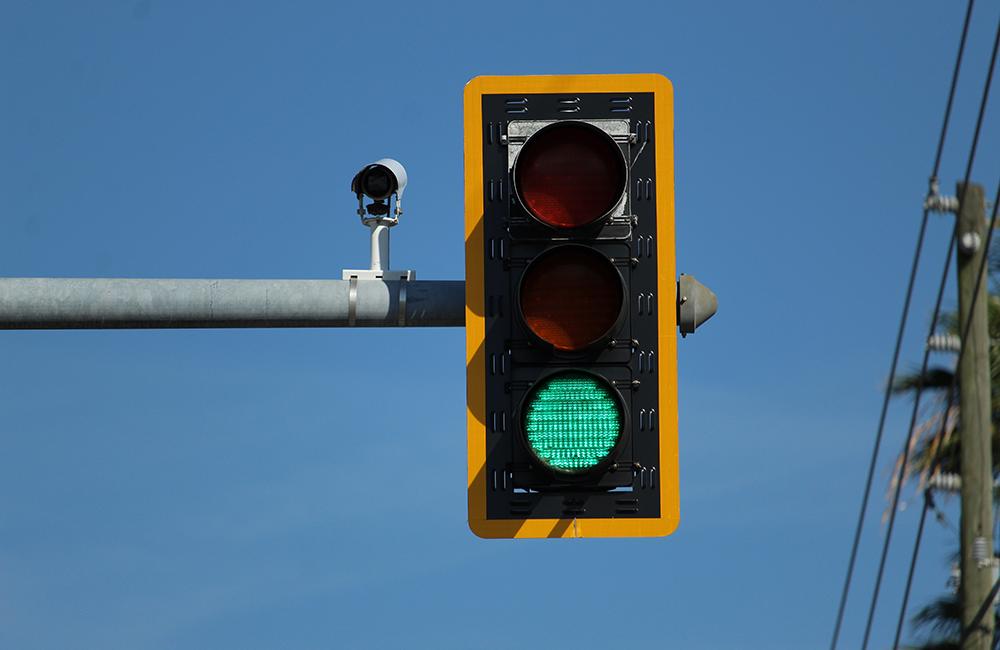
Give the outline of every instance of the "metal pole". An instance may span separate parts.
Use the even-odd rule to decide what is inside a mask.
[[[389,230],[390,226],[382,220],[371,221],[370,227],[371,229],[371,260],[370,269],[374,271],[378,271],[390,269]]]
[[[301,280],[0,278],[0,329],[67,329],[332,327],[464,327],[465,296],[464,281]]]
[[[961,598],[963,637],[962,650],[988,650],[992,647],[994,622],[992,614],[976,620],[977,613],[989,597],[993,581],[991,407],[991,391],[986,279],[978,276],[985,250],[985,205],[983,187],[973,184],[963,187],[960,183],[957,194],[962,198],[958,212],[957,248],[960,332],[966,333],[962,341],[965,348],[959,361],[961,497]]]

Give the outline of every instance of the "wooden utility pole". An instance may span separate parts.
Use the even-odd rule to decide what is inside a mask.
[[[984,606],[993,586],[993,555],[991,419],[991,395],[986,270],[984,264],[986,231],[984,194],[982,186],[970,184],[966,187],[960,184],[958,190],[960,201],[957,228],[957,254],[960,331],[963,335],[963,350],[959,362],[961,460],[961,596],[963,635],[962,650],[990,650],[993,639],[994,617],[992,604]]]

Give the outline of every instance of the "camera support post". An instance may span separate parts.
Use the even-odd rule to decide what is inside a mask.
[[[370,269],[345,269],[342,273],[342,280],[358,280],[411,281],[416,279],[415,270],[390,270],[390,228],[398,224],[398,217],[378,216],[372,215],[364,216],[364,211],[359,209],[362,214],[361,223],[370,229]]]

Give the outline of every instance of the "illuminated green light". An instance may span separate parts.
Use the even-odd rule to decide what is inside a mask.
[[[608,385],[591,375],[578,372],[564,372],[550,377],[531,395],[525,411],[524,424],[528,442],[534,452],[545,464],[554,469],[569,472],[583,471],[594,467],[607,457],[618,441],[622,427],[622,412]]]

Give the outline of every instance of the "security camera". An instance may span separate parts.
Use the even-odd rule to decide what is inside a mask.
[[[407,183],[407,175],[403,165],[394,159],[384,158],[364,166],[352,179],[351,188],[357,199],[357,212],[362,225],[370,229],[371,247],[371,264],[369,269],[359,270],[344,269],[342,277],[346,280],[357,279],[407,281],[415,279],[415,272],[411,270],[399,271],[389,270],[389,233],[391,228],[398,225],[402,210],[402,196]],[[390,214],[393,195],[395,196],[394,211]],[[366,199],[371,202],[365,206]]]
[[[367,165],[356,174],[351,183],[351,188],[358,198],[359,202],[359,213],[363,195],[375,201],[364,210],[369,214],[377,216],[388,214],[388,200],[394,193],[396,197],[396,217],[402,212],[400,205],[401,198],[407,183],[407,175],[403,165],[394,159],[384,158]]]

